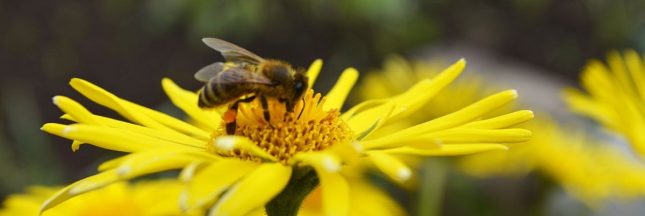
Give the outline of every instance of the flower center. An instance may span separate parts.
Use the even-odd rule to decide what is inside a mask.
[[[295,105],[293,112],[287,112],[285,105],[277,100],[269,99],[268,103],[269,119],[265,119],[264,114],[265,110],[257,99],[249,104],[240,104],[236,118],[237,126],[235,135],[246,137],[255,142],[257,146],[283,163],[287,164],[296,153],[303,152],[319,151],[324,150],[338,143],[349,141],[352,136],[351,131],[345,122],[341,121],[339,111],[335,109],[324,111],[323,106],[326,99],[318,93],[314,95],[313,91],[309,90],[304,96],[302,100]],[[242,150],[234,150],[227,152],[217,152],[223,156],[230,156],[248,160],[261,161],[260,158]],[[223,131],[218,131],[213,134],[211,141],[218,136],[223,135]]]

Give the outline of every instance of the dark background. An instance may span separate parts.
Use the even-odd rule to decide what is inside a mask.
[[[323,90],[328,88],[342,68],[353,66],[363,72],[379,66],[386,55],[396,53],[411,56],[423,47],[449,43],[463,43],[553,73],[572,82],[588,58],[602,58],[608,50],[631,48],[642,50],[645,46],[645,1],[519,0],[495,0],[481,1],[447,0],[419,1],[410,0],[280,1],[245,0],[210,1],[155,0],[139,1],[123,0],[101,1],[62,0],[52,1],[20,0],[1,0],[0,6],[0,142],[0,196],[19,191],[29,184],[65,184],[92,173],[98,161],[115,155],[95,148],[84,146],[79,153],[71,153],[69,141],[42,133],[38,128],[45,122],[59,122],[60,111],[50,102],[53,95],[66,95],[78,100],[98,113],[115,116],[112,112],[94,105],[72,90],[67,83],[72,76],[86,79],[126,99],[174,113],[160,87],[161,77],[170,77],[185,88],[196,89],[201,85],[193,79],[193,73],[201,67],[222,58],[200,42],[202,37],[217,37],[233,42],[262,56],[286,60],[298,66],[306,67],[316,58],[324,59],[325,65],[319,88]]]

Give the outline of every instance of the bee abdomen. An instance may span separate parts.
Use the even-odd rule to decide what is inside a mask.
[[[216,84],[211,83],[207,83],[206,85],[201,88],[199,95],[198,106],[201,107],[212,107],[216,106],[221,105],[227,102],[226,98],[221,97],[226,95],[222,93],[221,92],[222,88],[221,90]]]

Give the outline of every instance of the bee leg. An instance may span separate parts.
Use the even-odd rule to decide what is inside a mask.
[[[263,109],[263,113],[264,119],[268,122],[270,122],[270,115],[268,102],[267,98],[263,95],[261,95],[260,98],[261,105]]]
[[[303,106],[299,113],[297,118],[295,119],[299,119],[302,114],[304,110],[304,108]],[[302,99],[303,101],[303,105],[305,101],[304,102],[304,98]]]
[[[226,128],[226,133],[230,135],[231,135],[235,134],[236,130],[236,121],[237,107],[233,108],[233,106],[231,106],[224,114],[224,120]]]
[[[229,108],[224,115],[224,118],[226,129],[227,134],[231,135],[235,134],[236,130],[236,119],[238,108],[240,103],[247,103],[252,101],[255,99],[255,95],[247,98],[235,101]]]

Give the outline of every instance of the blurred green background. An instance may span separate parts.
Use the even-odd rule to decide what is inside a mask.
[[[68,95],[102,114],[113,115],[106,109],[93,105],[66,85],[70,78],[77,77],[89,80],[124,98],[179,115],[168,103],[160,87],[161,77],[170,77],[184,87],[195,89],[201,85],[193,79],[193,72],[222,57],[201,43],[202,37],[217,37],[236,43],[262,56],[286,60],[298,66],[306,67],[316,58],[325,59],[325,65],[319,89],[327,90],[342,68],[352,66],[364,71],[380,66],[387,54],[399,53],[409,56],[422,53],[425,48],[445,44],[464,44],[553,73],[565,80],[574,81],[588,57],[602,58],[608,50],[628,48],[643,50],[645,41],[645,1],[569,0],[499,0],[477,1],[453,0],[360,0],[326,1],[301,0],[293,1],[230,0],[220,1],[151,0],[139,1],[122,0],[102,1],[59,0],[55,1],[17,0],[1,0],[0,5],[0,62],[2,73],[0,87],[0,183],[0,197],[22,190],[24,186],[32,184],[65,184],[94,172],[97,162],[116,155],[94,148],[82,147],[79,153],[71,153],[68,141],[42,133],[39,129],[44,122],[55,122],[62,113],[50,103],[53,95]],[[490,182],[466,183],[469,179],[458,179],[448,185],[448,196],[443,204],[446,212],[455,215],[469,215],[475,213],[494,215],[511,215],[531,208],[532,198],[531,179],[526,182],[503,183],[509,186],[491,194],[508,203],[500,207],[485,195],[473,195],[474,191],[490,190]],[[463,210],[459,202],[464,202],[469,210]]]

